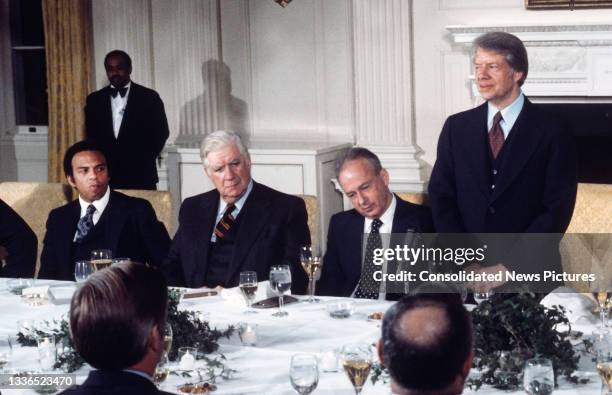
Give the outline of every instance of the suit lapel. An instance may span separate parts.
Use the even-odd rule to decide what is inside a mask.
[[[103,118],[102,116],[103,121],[107,126],[103,130],[108,130],[112,133],[106,137],[110,139],[115,140],[113,129],[113,123],[112,110],[110,90],[110,85],[109,85],[103,89],[101,97],[102,102],[100,107],[102,108],[103,114]]]
[[[270,208],[271,202],[266,198],[265,194],[261,189],[258,184],[254,182],[252,190],[239,214],[240,226],[234,248],[232,260],[227,272],[226,283],[229,283],[234,276],[235,272],[241,267],[253,244],[260,235],[262,228],[266,225],[268,217],[273,213]]]
[[[487,173],[486,164],[488,160],[486,156],[488,152],[487,141],[487,103],[476,108],[472,117],[460,138],[455,142],[460,148],[461,157],[458,162],[463,161],[467,163],[473,175],[483,194],[489,196],[488,180]]]
[[[111,191],[109,201],[100,218],[99,222],[105,219],[104,240],[115,256],[118,252],[119,240],[123,226],[127,217],[128,211],[124,209],[124,202],[116,192]]]
[[[78,222],[80,218],[80,213],[81,209],[78,199],[70,203],[68,214],[62,226],[69,231],[61,232],[57,235],[61,237],[61,244],[62,248],[60,248],[61,252],[60,262],[66,262],[71,265],[73,261],[71,254],[72,252],[72,246],[77,227]]]
[[[126,138],[125,134],[124,134],[130,119],[131,115],[134,110],[135,103],[138,101],[137,97],[139,92],[137,85],[133,82],[131,82],[129,93],[127,97],[127,101],[118,134],[117,140]]]
[[[195,250],[193,256],[197,258],[194,262],[194,266],[190,268],[191,272],[186,278],[188,287],[194,284],[203,285],[203,280],[207,271],[210,240],[215,223],[220,197],[218,191],[214,190],[209,198],[205,199],[201,202],[201,206],[193,215],[192,220],[192,224],[197,230],[195,233],[199,235],[199,239],[194,240],[195,245],[193,246]]]
[[[352,273],[355,277],[354,285],[351,287],[354,289],[361,275],[361,269],[363,261],[364,239],[364,228],[365,218],[355,211],[353,211],[351,216],[349,217],[346,229],[346,246],[342,247],[346,249],[348,257],[344,262],[346,266],[345,271],[348,273]]]
[[[537,126],[531,115],[532,105],[525,97],[523,108],[512,129],[508,139],[505,153],[506,157],[500,171],[501,176],[491,197],[492,201],[498,198],[508,187],[519,174],[537,147],[542,134],[538,133]]]

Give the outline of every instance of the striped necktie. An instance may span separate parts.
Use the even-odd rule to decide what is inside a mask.
[[[228,205],[223,215],[220,220],[216,225],[214,233],[218,239],[222,239],[229,230],[235,221],[235,219],[232,214],[235,208],[235,206],[233,203]]]

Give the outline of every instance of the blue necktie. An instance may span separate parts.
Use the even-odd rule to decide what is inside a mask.
[[[93,222],[93,215],[96,210],[95,206],[90,204],[87,208],[86,214],[79,221],[77,225],[77,233],[76,237],[75,242],[79,243],[83,240],[94,225]]]

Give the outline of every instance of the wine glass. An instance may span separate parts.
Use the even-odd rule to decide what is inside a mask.
[[[167,322],[164,327],[164,353],[163,355],[167,357],[169,354],[172,346],[173,336],[173,331],[171,325]]]
[[[45,335],[37,339],[37,346],[39,357],[39,361],[42,372],[48,372],[53,370],[56,360],[56,348],[54,338],[51,334],[50,336]]]
[[[316,277],[322,266],[322,260],[316,248],[310,245],[304,245],[300,247],[300,262],[307,275],[309,280],[308,287],[308,293],[309,297],[304,301],[311,303],[319,302],[321,300],[314,297],[316,284]]]
[[[258,287],[257,273],[254,271],[245,271],[239,273],[239,287],[242,294],[247,304],[247,309],[243,314],[258,314],[252,307],[252,303],[255,298]]]
[[[311,393],[318,386],[319,375],[317,358],[311,354],[296,354],[291,357],[290,372],[290,380],[293,387],[299,395],[306,395]]]
[[[610,301],[611,303],[612,293],[612,284],[608,284],[608,286],[602,285],[602,281],[599,281],[591,283],[591,292],[593,296],[599,305],[600,310],[601,328],[605,328],[607,326],[608,310]]]
[[[86,281],[89,276],[93,273],[93,269],[90,261],[77,261],[75,264],[74,274],[76,282],[79,283]]]
[[[289,314],[283,310],[284,300],[283,298],[285,293],[289,291],[291,286],[291,274],[290,269],[288,265],[280,265],[271,267],[270,276],[269,280],[272,291],[279,295],[279,310],[272,315],[276,317],[284,317]]]
[[[91,262],[94,272],[108,267],[112,264],[112,251],[108,249],[98,249],[96,250],[92,250],[90,254]]]
[[[341,353],[342,364],[345,371],[354,388],[356,395],[360,394],[369,374],[372,364],[372,352],[370,346],[366,344],[349,344],[344,346],[343,347]]]
[[[493,289],[485,292],[476,292],[476,290],[473,294],[474,299],[478,305],[482,303],[483,301],[488,300],[494,293]]]
[[[166,379],[169,374],[168,358],[165,352],[161,357],[159,361],[156,366],[153,378],[154,383],[159,389],[162,384]]]
[[[598,329],[592,333],[593,349],[596,356],[596,366],[599,374],[602,380],[602,385],[607,387],[607,392],[601,392],[606,393],[612,391],[612,339],[608,330]]]
[[[554,387],[554,374],[552,360],[545,358],[534,358],[526,361],[524,371],[524,381],[523,381],[525,393],[532,395],[547,395],[552,394]]]

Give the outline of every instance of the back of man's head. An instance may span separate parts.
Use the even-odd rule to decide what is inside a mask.
[[[70,310],[70,329],[76,349],[83,358],[93,367],[104,370],[119,370],[128,368],[143,360],[147,352],[152,331],[157,330],[162,340],[167,308],[167,287],[164,277],[158,270],[139,263],[129,262],[114,265],[91,275],[88,280],[79,287],[72,298]]]
[[[403,297],[385,313],[383,324],[381,344],[379,344],[379,351],[384,364],[387,368],[394,383],[408,393],[421,394],[443,394],[460,393],[471,362],[472,350],[472,331],[471,320],[460,299],[456,294],[422,293]]]

